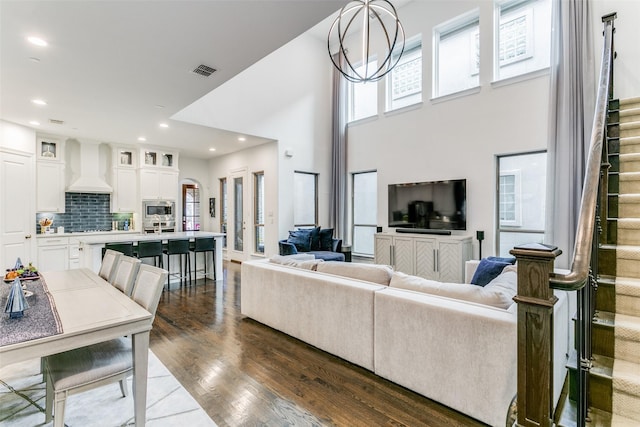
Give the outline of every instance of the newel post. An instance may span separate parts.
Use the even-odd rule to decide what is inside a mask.
[[[517,324],[517,364],[518,368],[517,405],[517,426],[552,426],[553,390],[553,309],[557,299],[549,285],[549,276],[553,272],[555,258],[562,253],[557,247],[539,244],[529,244],[516,247],[509,252],[517,258],[518,290],[514,299],[518,305]]]

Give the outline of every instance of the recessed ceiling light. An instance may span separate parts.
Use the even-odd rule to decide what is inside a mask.
[[[214,148],[209,148],[209,151],[212,152],[213,152],[217,150]]]
[[[31,36],[26,39],[29,41],[29,42],[37,46],[45,47],[48,45],[47,41],[41,38],[33,36]]]
[[[160,123],[159,126],[163,128],[167,128],[170,126],[166,123]]]
[[[33,99],[32,102],[33,103],[37,105],[43,106],[47,105],[46,101],[39,99]]]
[[[138,137],[138,141],[145,142],[146,140],[146,138],[141,136],[142,137]]]
[[[34,120],[29,122],[31,125],[38,126],[40,125],[40,122]]]
[[[246,138],[244,137],[238,137],[238,141],[242,142],[246,141]]]

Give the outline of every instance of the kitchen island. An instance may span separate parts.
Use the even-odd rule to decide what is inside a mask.
[[[175,239],[182,239],[187,238],[191,241],[194,241],[196,237],[213,237],[215,240],[215,265],[207,256],[207,271],[215,271],[215,276],[217,281],[223,280],[222,265],[223,252],[222,252],[224,233],[200,231],[189,231],[185,232],[178,232],[156,233],[144,234],[140,233],[114,234],[105,233],[93,234],[87,233],[77,236],[79,240],[80,267],[89,268],[98,273],[102,259],[102,250],[106,243],[134,242],[134,246],[140,241],[162,240],[165,244],[168,240]],[[143,259],[143,262],[151,262],[151,259]],[[174,271],[177,269],[172,266],[170,271]],[[190,264],[194,266],[193,257]],[[194,257],[193,252],[189,256]]]

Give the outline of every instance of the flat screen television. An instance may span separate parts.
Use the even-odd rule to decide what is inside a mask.
[[[425,230],[466,230],[466,179],[456,180],[393,184],[388,185],[388,224],[389,228]]]

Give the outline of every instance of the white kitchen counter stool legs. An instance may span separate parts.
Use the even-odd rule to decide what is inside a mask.
[[[54,416],[54,427],[63,427],[66,400],[68,396],[101,386],[112,382],[119,381],[123,397],[127,395],[125,379],[133,374],[132,337],[123,337],[53,355],[47,357],[45,365],[46,383],[46,396],[45,423],[51,422],[52,412]],[[167,275],[165,270],[149,265],[140,265],[131,298],[154,316],[157,308]]]

